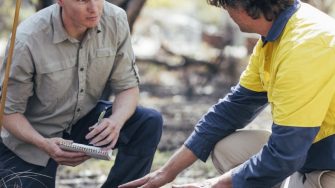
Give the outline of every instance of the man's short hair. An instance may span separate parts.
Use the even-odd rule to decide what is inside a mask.
[[[243,8],[248,14],[248,15],[254,19],[258,19],[262,14],[264,16],[266,20],[271,21],[275,20],[282,11],[288,7],[294,4],[294,0],[207,0],[207,2],[211,5],[224,8],[228,7],[235,8]]]

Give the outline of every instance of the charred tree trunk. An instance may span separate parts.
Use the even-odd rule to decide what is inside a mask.
[[[133,30],[133,26],[143,7],[146,1],[147,0],[107,0],[110,2],[120,7],[126,11],[128,18],[128,19],[130,30],[131,31]]]
[[[35,5],[36,11],[38,11],[51,5],[54,3],[54,0],[39,0],[37,4]]]

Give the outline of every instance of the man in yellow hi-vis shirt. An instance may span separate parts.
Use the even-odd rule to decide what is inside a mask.
[[[207,0],[212,5],[224,8],[238,25],[243,32],[257,33],[262,36],[255,47],[248,66],[242,75],[239,84],[224,98],[216,104],[201,118],[192,134],[181,148],[163,167],[141,179],[120,187],[126,188],[142,186],[144,188],[158,187],[172,181],[181,171],[198,159],[205,161],[212,151],[213,163],[224,175],[203,182],[173,187],[185,187],[192,188],[201,187],[268,188],[278,186],[293,188],[331,188],[335,187],[335,20],[311,6],[296,0]],[[273,118],[272,133],[264,131],[235,131],[246,126],[267,104],[271,105]]]

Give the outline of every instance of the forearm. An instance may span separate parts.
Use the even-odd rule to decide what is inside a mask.
[[[139,97],[139,91],[138,87],[134,87],[121,92],[117,94],[113,103],[112,115],[109,118],[117,122],[119,122],[122,127],[124,123],[125,123],[134,112],[138,103]]]
[[[237,129],[241,129],[247,124],[254,119],[254,117],[266,107],[267,103],[267,97],[266,93],[262,92],[257,92],[246,89],[239,85],[235,87],[231,89],[233,90],[228,94],[216,104],[212,106],[209,110],[199,121],[195,127],[194,131],[189,138],[185,141],[185,145],[192,150],[195,155],[202,161],[206,161],[212,150],[217,142]]]
[[[25,116],[19,113],[13,113],[15,114],[4,115],[3,120],[3,125],[6,130],[12,134],[17,138],[25,142],[35,145],[40,148],[42,149],[45,147],[46,143],[46,139],[40,134],[36,131],[25,117]]]
[[[169,181],[171,181],[182,171],[194,163],[197,159],[197,158],[193,153],[193,152],[186,147],[184,146],[182,146],[165,164],[161,169],[161,171],[164,175],[165,173],[165,177],[168,177]]]

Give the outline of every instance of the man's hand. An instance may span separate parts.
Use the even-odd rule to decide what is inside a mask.
[[[90,157],[85,154],[86,153],[79,152],[75,152],[62,150],[59,146],[59,143],[66,140],[60,138],[48,138],[50,139],[46,139],[46,143],[43,147],[42,149],[48,153],[50,157],[54,159],[58,164],[62,165],[71,166],[73,167],[78,165],[90,158]]]
[[[106,146],[105,148],[106,150],[114,148],[115,145],[119,137],[120,132],[122,125],[118,122],[115,120],[110,119],[112,118],[104,118],[99,125],[95,124],[91,130],[86,136],[85,138],[91,141],[89,143],[95,146]]]
[[[170,177],[166,175],[166,174],[159,170],[158,170],[149,174],[144,177],[119,186],[118,188],[139,188],[137,187],[144,188],[158,188],[172,181],[175,177]]]
[[[229,171],[221,176],[210,179],[204,181],[199,183],[195,183],[180,185],[173,185],[172,188],[232,188],[231,175],[231,174]]]
[[[113,103],[111,116],[103,119],[99,122],[92,126],[89,133],[85,137],[86,139],[91,141],[89,143],[95,146],[104,146],[106,150],[113,149],[117,142],[119,137],[120,131],[125,123],[131,116],[134,112],[136,108],[138,102],[139,94],[139,89],[137,86],[122,91],[117,94],[116,95]]]
[[[193,152],[183,145],[167,162],[164,166],[157,170],[149,174],[144,177],[122,185],[118,187],[121,188],[135,188],[139,187],[144,188],[157,188],[169,183],[183,170],[192,164],[197,160],[197,158],[193,153]]]

